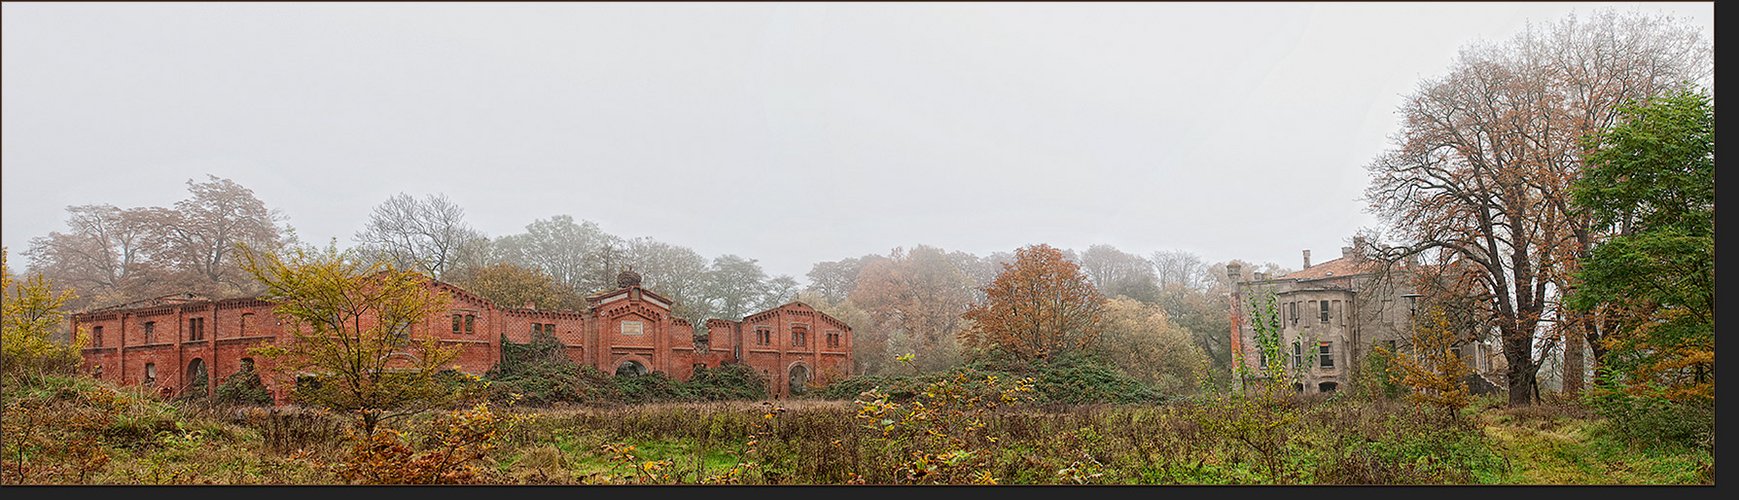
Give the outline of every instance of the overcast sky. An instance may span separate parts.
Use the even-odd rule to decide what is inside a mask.
[[[16,254],[34,237],[63,229],[67,205],[167,206],[186,196],[185,181],[210,174],[233,179],[285,214],[305,241],[349,244],[373,207],[395,193],[444,193],[466,209],[469,223],[493,237],[520,232],[532,220],[567,213],[623,237],[649,236],[715,257],[729,252],[758,260],[771,273],[803,277],[813,263],[925,244],[984,255],[1038,242],[1078,250],[1101,242],[1142,255],[1161,249],[1191,250],[1211,261],[1237,258],[1299,267],[1299,250],[1312,249],[1318,263],[1333,257],[1356,230],[1379,222],[1364,211],[1365,166],[1397,131],[1396,106],[1422,80],[1444,74],[1459,47],[1600,8],[1669,12],[1713,31],[1713,3],[1482,3],[822,4],[3,4],[0,68],[0,154],[4,244]]]

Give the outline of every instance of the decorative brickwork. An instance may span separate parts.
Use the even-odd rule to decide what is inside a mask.
[[[568,358],[611,374],[622,361],[632,360],[649,370],[687,381],[699,365],[714,368],[728,362],[745,363],[766,376],[774,398],[793,394],[793,379],[812,388],[850,375],[851,327],[798,301],[749,315],[743,322],[707,319],[707,338],[697,338],[692,324],[669,314],[674,301],[639,287],[639,275],[626,270],[618,281],[622,288],[589,297],[586,311],[535,310],[501,306],[451,284],[432,280],[429,285],[453,298],[449,310],[438,312],[413,330],[413,337],[433,335],[443,343],[460,346],[457,369],[480,376],[499,363],[508,344],[530,344],[533,335],[553,335]],[[171,395],[187,392],[202,377],[208,394],[218,382],[252,364],[275,401],[283,404],[294,382],[276,371],[269,361],[255,357],[247,349],[292,338],[272,311],[273,303],[251,298],[212,300],[187,294],[178,294],[72,315],[73,328],[104,328],[105,343],[83,350],[86,371],[105,380],[126,384],[143,384],[147,363],[156,371],[152,385]],[[769,345],[743,345],[742,333],[758,328],[772,329]],[[838,342],[816,342],[817,329],[838,333]],[[804,332],[802,345],[793,345],[793,329]],[[152,338],[146,342],[144,324],[153,324]]]

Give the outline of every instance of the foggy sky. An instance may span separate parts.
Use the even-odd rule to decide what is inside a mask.
[[[812,263],[924,244],[983,255],[1034,243],[1079,249],[1103,242],[1136,254],[1182,248],[1214,262],[1233,258],[1300,267],[1300,249],[1312,249],[1317,263],[1334,257],[1357,229],[1379,223],[1364,211],[1365,166],[1390,143],[1403,95],[1447,71],[1458,47],[1506,38],[1526,25],[1607,8],[1673,13],[1713,31],[1713,3],[1482,3],[826,4],[4,4],[0,16],[0,197],[4,243],[22,268],[29,239],[63,229],[66,205],[169,206],[187,195],[185,181],[211,174],[235,180],[287,216],[303,241],[350,246],[372,207],[396,193],[443,193],[466,209],[469,224],[493,237],[521,232],[532,220],[567,213],[623,237],[648,236],[714,256],[732,253],[759,260],[769,273],[803,278]]]

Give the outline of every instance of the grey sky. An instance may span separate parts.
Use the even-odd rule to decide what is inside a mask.
[[[0,48],[0,193],[4,244],[17,254],[34,237],[62,229],[66,205],[166,206],[185,196],[185,181],[208,173],[233,179],[285,214],[305,241],[350,243],[372,207],[395,193],[444,193],[467,209],[469,223],[493,237],[517,232],[534,219],[567,213],[625,237],[648,236],[715,256],[732,253],[758,259],[769,272],[803,278],[811,264],[923,243],[982,255],[1039,242],[1076,249],[1103,242],[1137,254],[1184,248],[1212,261],[1236,258],[1298,266],[1300,248],[1327,261],[1358,228],[1378,223],[1363,211],[1364,165],[1387,146],[1401,98],[1424,79],[1444,74],[1458,49],[1479,39],[1498,40],[1536,23],[1606,7],[1671,13],[1713,30],[1713,3],[1480,3],[826,4],[4,4]]]

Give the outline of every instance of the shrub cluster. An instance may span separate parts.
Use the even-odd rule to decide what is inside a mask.
[[[989,396],[1011,389],[1014,379],[1031,378],[1036,404],[1155,403],[1166,401],[1167,397],[1156,388],[1127,375],[1105,360],[1087,355],[1068,355],[1045,361],[1029,362],[997,357],[990,357],[944,372],[887,376],[865,375],[844,379],[812,392],[814,398],[833,400],[853,400],[861,393],[874,389],[895,401],[910,401],[927,387],[938,382],[965,379],[961,383],[972,393]],[[986,380],[1001,382],[987,384]]]
[[[766,399],[768,395],[766,378],[745,365],[729,364],[713,369],[700,368],[688,382],[676,380],[661,372],[638,376],[613,376],[592,367],[576,364],[563,352],[561,344],[553,335],[538,332],[527,345],[503,341],[503,361],[484,375],[490,382],[490,398],[498,402],[547,407],[559,403],[637,403]]]

